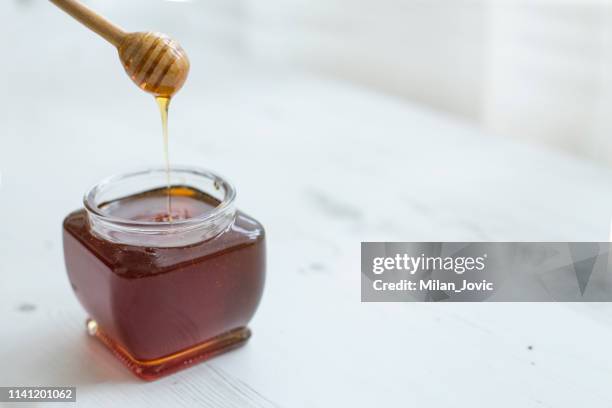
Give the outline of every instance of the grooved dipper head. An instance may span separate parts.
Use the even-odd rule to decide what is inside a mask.
[[[185,52],[177,42],[163,34],[151,32],[129,33],[118,48],[120,58],[125,70],[135,84],[145,91],[157,96],[170,98],[182,87],[187,77],[190,65],[189,60]]]

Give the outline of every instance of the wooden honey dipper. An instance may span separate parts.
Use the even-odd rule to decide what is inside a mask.
[[[142,89],[158,97],[171,98],[183,85],[187,77],[190,65],[189,60],[185,52],[177,42],[163,34],[152,32],[143,32],[127,33],[122,29],[76,0],[49,0],[53,3],[90,29],[101,36],[117,48],[121,62],[127,73],[134,83]]]

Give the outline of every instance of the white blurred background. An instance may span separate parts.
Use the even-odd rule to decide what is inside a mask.
[[[584,156],[612,163],[611,110],[612,36],[612,20],[608,3],[585,0],[377,0],[272,0],[263,2],[245,2],[248,50],[262,59],[292,64],[324,74],[350,80],[460,116],[475,122],[493,134],[545,143]]]
[[[476,124],[495,136],[518,138],[535,143],[541,143],[602,162],[612,163],[612,72],[612,20],[610,8],[606,3],[586,0],[524,0],[506,1],[484,0],[180,0],[88,0],[88,4],[130,29],[153,29],[166,32],[180,40],[197,61],[205,61],[193,77],[212,75],[208,68],[219,56],[239,65],[250,63],[268,70],[306,71],[314,74],[348,81],[456,116]],[[74,63],[91,68],[91,56],[102,52],[113,53],[107,46],[56,10],[46,0],[4,0],[0,5],[6,46],[17,46],[28,50],[1,64],[0,71],[5,79],[29,69],[40,80],[40,66],[31,66],[31,52],[59,55],[67,49],[74,51]],[[49,79],[57,77],[57,66],[46,56],[39,61],[50,66]],[[43,31],[46,51],[32,50]],[[81,50],[86,40],[92,45],[92,55]],[[97,65],[112,64],[98,57]]]

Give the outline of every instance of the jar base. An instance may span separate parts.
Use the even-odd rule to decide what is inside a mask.
[[[126,349],[104,333],[93,319],[87,319],[86,323],[88,334],[98,339],[136,376],[148,382],[176,372],[207,360],[213,357],[244,345],[251,335],[250,328],[244,327],[235,329],[186,349],[170,355],[151,360],[140,360],[131,355]]]

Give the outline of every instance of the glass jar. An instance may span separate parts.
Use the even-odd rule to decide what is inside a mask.
[[[108,178],[95,186],[84,196],[84,208],[69,214],[63,224],[64,255],[67,271],[73,290],[90,317],[87,322],[89,333],[99,339],[137,375],[145,379],[155,379],[244,344],[251,335],[247,325],[254,314],[263,292],[265,272],[265,234],[262,225],[234,207],[236,193],[232,185],[217,175],[205,170],[190,168],[173,168],[171,172],[172,188],[167,190],[165,169],[153,169]],[[155,206],[160,204],[158,191],[171,192],[172,213],[185,215],[172,219],[155,219]]]

